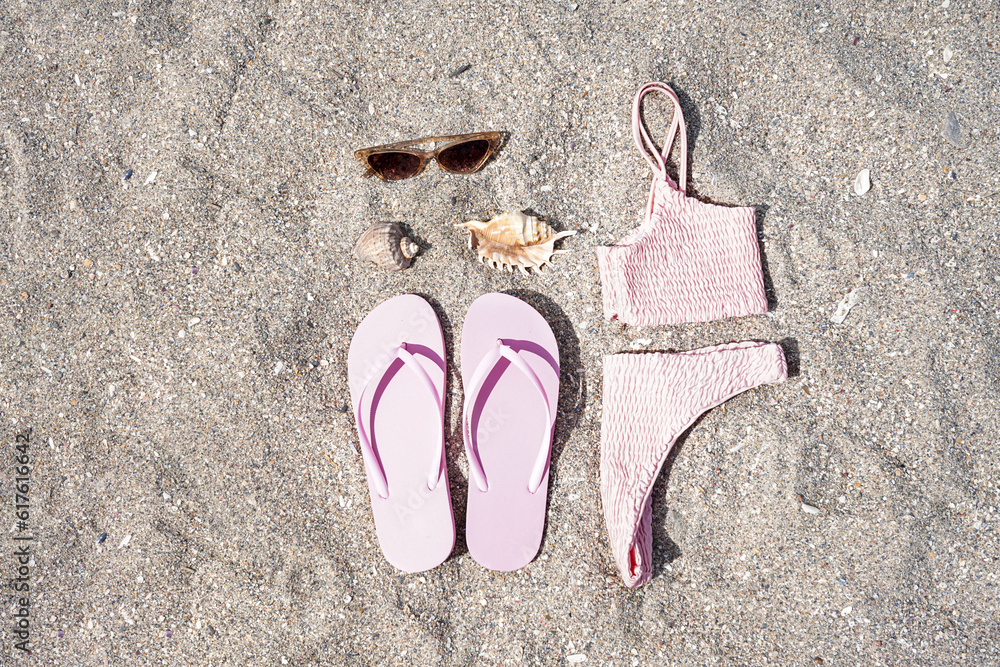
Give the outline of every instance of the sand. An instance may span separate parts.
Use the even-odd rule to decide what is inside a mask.
[[[1000,314],[997,13],[987,2],[630,1],[517,3],[128,1],[84,3],[8,2],[0,10],[0,406],[5,461],[0,479],[10,555],[30,533],[30,657],[15,647],[16,594],[8,587],[0,636],[4,665],[816,665],[998,665],[998,414]],[[545,314],[559,340],[563,374],[544,541],[535,562],[512,574],[484,570],[463,544],[468,473],[458,422],[462,396],[457,366],[449,367],[449,475],[459,539],[452,556],[438,568],[414,576],[395,571],[379,553],[349,402],[345,355],[356,325],[375,304],[400,293],[420,293],[435,306],[454,359],[465,311],[475,298],[492,290],[516,294]],[[687,117],[692,191],[709,202],[756,207],[771,309],[767,315],[703,324],[637,328],[603,320],[594,247],[622,239],[642,220],[650,173],[631,141],[630,106],[635,89],[648,80],[665,80],[678,91]],[[753,389],[705,415],[675,448],[654,491],[654,578],[638,591],[623,587],[610,553],[599,496],[602,355],[631,350],[687,350],[734,340],[781,341],[793,370],[788,383]],[[362,177],[353,150],[412,137],[492,129],[508,133],[497,158],[474,176],[448,175],[432,165],[419,177],[391,184]],[[516,209],[533,211],[559,229],[576,229],[550,269],[537,276],[503,275],[477,263],[455,223]],[[377,221],[398,221],[423,248],[408,270],[390,274],[350,255],[357,236]],[[16,436],[30,432],[30,519],[16,527]],[[645,118],[662,140],[670,105],[653,99]],[[840,325],[829,319],[853,287],[859,300]],[[872,190],[856,196],[852,182],[867,167]],[[2,567],[15,580],[20,565],[8,554]]]

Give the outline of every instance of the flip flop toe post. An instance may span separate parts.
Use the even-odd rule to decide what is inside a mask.
[[[542,538],[546,513],[549,460],[559,392],[559,360],[556,340],[546,320],[528,304],[507,294],[484,294],[469,307],[462,333],[461,363],[465,398],[462,419],[463,434],[470,470],[466,539],[471,556],[485,568],[510,572],[529,564],[537,554]]]
[[[386,560],[401,571],[415,573],[440,565],[453,550],[455,534],[444,453],[443,405],[446,374],[445,349],[440,324],[432,307],[417,295],[403,295],[385,301],[370,312],[356,329],[348,356],[349,385],[361,452],[368,482],[377,537]]]

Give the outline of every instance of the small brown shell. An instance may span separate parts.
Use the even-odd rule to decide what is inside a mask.
[[[410,261],[419,251],[419,247],[412,240],[405,236],[397,223],[375,223],[360,237],[353,250],[355,256],[360,259],[370,261],[387,270],[400,270],[409,267]]]
[[[528,269],[539,271],[544,264],[551,263],[552,255],[567,251],[553,251],[553,243],[562,238],[576,234],[576,230],[569,230],[557,233],[552,232],[546,223],[533,216],[529,216],[519,211],[510,211],[497,216],[487,222],[473,221],[457,224],[470,230],[469,247],[477,249],[479,260],[497,269],[512,272],[515,266],[525,275],[529,273]]]

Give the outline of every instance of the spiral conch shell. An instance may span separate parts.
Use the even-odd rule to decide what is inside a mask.
[[[515,266],[525,275],[529,273],[528,269],[539,271],[543,265],[550,263],[553,255],[569,251],[562,250],[553,250],[554,241],[576,234],[575,230],[554,233],[546,223],[533,216],[527,215],[519,211],[510,211],[497,216],[487,222],[475,221],[460,223],[456,226],[464,227],[470,231],[469,247],[477,249],[480,260],[496,269],[511,272]]]
[[[360,237],[353,250],[355,256],[360,259],[370,261],[387,270],[400,270],[408,267],[412,258],[416,256],[419,251],[419,246],[403,234],[401,228],[395,223],[375,223]]]

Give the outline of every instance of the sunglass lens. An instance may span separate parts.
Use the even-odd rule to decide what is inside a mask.
[[[419,157],[408,153],[396,152],[375,153],[368,157],[368,163],[371,168],[386,180],[398,180],[411,177],[418,173],[421,161]]]
[[[478,139],[461,143],[442,150],[437,156],[438,163],[446,170],[459,173],[470,173],[476,171],[488,155],[490,144],[486,139]]]

